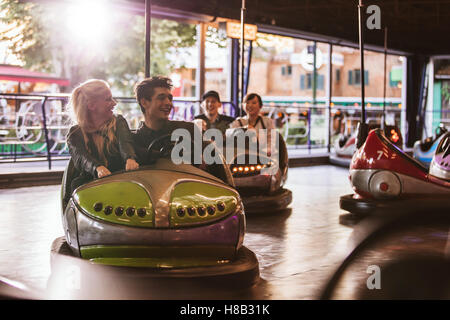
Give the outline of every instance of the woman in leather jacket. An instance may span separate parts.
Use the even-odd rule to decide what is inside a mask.
[[[67,137],[67,142],[74,166],[80,174],[71,182],[72,191],[79,186],[95,178],[100,178],[108,175],[112,172],[125,169],[130,171],[139,167],[137,162],[131,134],[127,122],[122,116],[112,114],[117,101],[113,99],[108,83],[102,80],[91,79],[83,83],[73,90],[70,103],[78,125],[71,126]]]

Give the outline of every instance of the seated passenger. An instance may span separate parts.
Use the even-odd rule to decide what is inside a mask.
[[[142,164],[146,162],[147,149],[154,140],[165,135],[171,134],[175,130],[181,128],[188,130],[192,138],[194,137],[194,124],[190,122],[169,120],[170,113],[173,107],[171,90],[173,86],[169,78],[158,76],[145,79],[136,85],[135,90],[136,101],[137,100],[144,115],[144,120],[140,125],[134,136],[135,145],[139,158],[139,162]]]
[[[73,90],[70,102],[77,124],[71,127],[67,136],[67,142],[74,166],[79,171],[79,176],[72,180],[72,191],[79,186],[95,178],[100,178],[108,175],[112,172],[125,169],[130,171],[139,167],[137,162],[131,134],[127,122],[122,116],[112,114],[116,102],[113,98],[108,83],[102,80],[91,79],[81,84]]]
[[[236,118],[236,120],[230,124],[230,128],[234,128],[243,127],[251,129],[256,129],[257,133],[259,129],[266,129],[270,131],[275,128],[273,121],[269,118],[259,114],[262,108],[262,99],[258,94],[254,93],[250,93],[245,96],[244,101],[244,109],[247,114],[246,116]]]
[[[203,131],[211,128],[215,128],[219,130],[224,134],[226,130],[234,120],[234,118],[225,115],[219,114],[218,110],[221,106],[221,103],[219,95],[216,91],[211,90],[205,93],[202,97],[202,101],[201,106],[205,114],[196,115],[195,120],[203,120],[206,126],[203,126]]]
[[[247,114],[246,116],[236,118],[236,120],[230,124],[230,128],[238,128],[240,127],[257,131],[256,132],[256,136],[259,140],[260,133],[260,129],[267,130],[267,151],[269,156],[272,150],[271,141],[271,133],[275,126],[271,119],[260,114],[262,107],[262,99],[258,94],[254,93],[250,93],[245,96],[243,101],[244,105],[244,109]]]

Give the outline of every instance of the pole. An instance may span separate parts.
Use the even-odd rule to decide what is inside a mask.
[[[386,70],[387,66],[387,27],[385,27],[384,38],[384,75],[383,100],[383,110],[382,117],[381,128],[384,132],[386,125],[386,80],[387,74]]]
[[[363,0],[359,0],[358,10],[359,26],[359,38],[360,56],[360,60],[361,68],[360,66],[361,84],[361,120],[358,126],[358,133],[356,143],[358,150],[362,146],[366,139],[368,132],[368,127],[366,123],[365,104],[365,84],[364,61],[364,28],[363,13],[362,11],[364,7]]]
[[[332,91],[332,83],[333,79],[332,74],[333,69],[332,66],[332,62],[333,46],[330,42],[328,52],[329,53],[328,58],[329,58],[328,63],[328,71],[327,69],[328,77],[327,95],[328,113],[328,144],[327,142],[328,153],[330,153],[331,149],[331,118],[331,113]]]
[[[317,76],[316,61],[317,43],[318,42],[314,41],[313,48],[313,66],[312,93],[312,102],[313,106],[311,107],[315,107],[316,103],[317,85]]]
[[[251,62],[252,56],[252,42],[250,39],[249,44],[247,59],[247,63],[244,81],[244,96],[247,94],[248,90],[250,71]]]
[[[151,0],[145,0],[145,76],[146,78],[150,77],[150,73],[151,59],[150,55],[151,37]]]
[[[46,145],[47,153],[48,167],[50,171],[51,169],[51,155],[49,134],[47,126],[47,119],[46,114],[45,105],[47,101],[47,97],[44,97],[41,104],[41,107],[43,119],[42,121],[43,121],[42,125],[43,125],[45,141]]]
[[[205,93],[205,53],[206,31],[206,25],[202,22],[197,25],[197,38],[198,60],[198,67],[196,71],[196,94],[197,100],[201,100],[202,95]]]
[[[240,80],[240,110],[241,116],[243,115],[243,111],[244,87],[244,45],[245,45],[244,41],[244,37],[245,15],[245,0],[242,0],[241,15],[241,32],[240,53],[240,59],[241,65]]]

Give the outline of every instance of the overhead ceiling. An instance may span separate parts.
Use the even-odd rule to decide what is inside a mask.
[[[450,0],[377,0],[367,1],[363,1],[366,8],[370,5],[378,5],[381,10],[381,30],[371,30],[365,29],[365,44],[384,47],[384,27],[388,27],[388,45],[389,49],[403,52],[427,55],[450,54]],[[318,34],[326,37],[332,42],[336,42],[340,39],[349,42],[358,43],[358,0],[246,0],[246,22],[260,25],[273,26],[282,30],[289,29],[303,32],[309,34]],[[152,0],[152,5],[215,17],[229,18],[239,20],[241,11],[242,0]],[[146,0],[129,0],[133,2],[143,4]]]

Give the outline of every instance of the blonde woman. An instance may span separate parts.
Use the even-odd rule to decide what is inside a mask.
[[[133,140],[126,120],[121,115],[114,115],[113,110],[116,104],[114,100],[108,83],[102,80],[91,79],[81,84],[73,90],[70,103],[77,124],[70,128],[67,138],[70,153],[75,167],[80,172],[79,176],[72,181],[72,190],[84,183],[95,178],[101,178],[111,174],[111,172],[125,169],[130,171],[139,167],[133,145]]]

